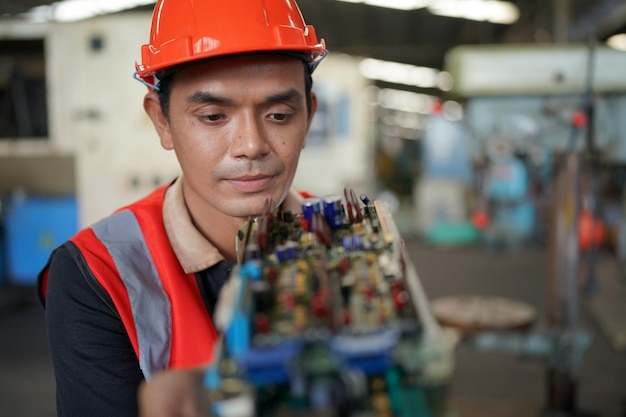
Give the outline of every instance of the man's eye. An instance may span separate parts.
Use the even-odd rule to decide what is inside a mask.
[[[201,117],[203,120],[210,121],[219,121],[224,116],[221,114],[208,114],[210,115],[205,115]]]
[[[269,117],[277,121],[285,121],[290,119],[291,117],[291,115],[290,114],[282,113],[272,113]]]

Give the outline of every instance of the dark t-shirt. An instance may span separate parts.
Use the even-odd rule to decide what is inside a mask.
[[[138,415],[137,388],[144,378],[128,335],[110,297],[92,275],[79,251],[72,243],[68,242],[55,251],[49,268],[45,306],[45,311],[49,344],[56,378],[57,390],[57,408],[59,417],[134,417]],[[212,314],[220,290],[235,262],[222,262],[195,274],[207,308],[207,314]]]

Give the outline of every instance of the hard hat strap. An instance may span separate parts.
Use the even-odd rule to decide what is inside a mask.
[[[147,81],[141,78],[138,71],[133,72],[133,78],[146,86],[150,89],[156,92],[160,91],[159,87],[158,86],[158,82],[155,82],[154,84]],[[156,77],[153,77],[154,80],[156,80]]]

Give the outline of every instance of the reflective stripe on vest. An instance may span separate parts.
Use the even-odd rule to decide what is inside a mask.
[[[107,219],[92,226],[94,233],[107,249],[113,260],[128,294],[133,318],[137,334],[137,339],[140,367],[146,379],[150,378],[154,372],[167,368],[170,359],[172,334],[172,322],[170,301],[164,289],[151,254],[144,239],[144,235],[134,214],[128,209],[117,213]]]

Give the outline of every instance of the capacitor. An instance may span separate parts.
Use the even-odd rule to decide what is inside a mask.
[[[251,243],[247,245],[246,244],[244,258],[246,260],[253,260],[260,259],[262,254],[261,253],[261,249],[259,245],[255,243]]]
[[[307,231],[311,231],[312,221],[313,223],[313,217],[315,213],[321,213],[321,199],[317,198],[308,198],[303,201],[302,206],[302,211],[303,217],[305,221],[304,227]]]
[[[257,333],[261,333],[264,334],[269,332],[270,328],[270,321],[266,314],[258,312],[254,314],[254,322],[256,330]]]
[[[295,260],[297,256],[297,248],[295,243],[291,241],[286,242],[285,253],[285,259],[288,260]]]
[[[342,245],[344,249],[348,252],[352,251],[353,247],[353,240],[351,235],[344,235],[342,238]]]
[[[362,250],[363,248],[363,240],[361,236],[357,234],[353,236],[353,240],[352,245],[354,250],[357,251]]]
[[[278,247],[277,245],[275,252],[278,262],[282,263],[283,262],[287,260],[287,249],[286,245],[279,245]]]
[[[322,290],[318,290],[314,295],[312,301],[312,307],[313,315],[318,318],[323,317],[327,314],[326,303],[327,292]]]
[[[323,207],[324,217],[329,225],[333,230],[339,228],[343,222],[344,210],[341,196],[337,195],[330,195],[323,198]]]

